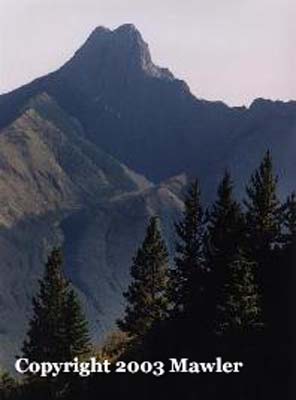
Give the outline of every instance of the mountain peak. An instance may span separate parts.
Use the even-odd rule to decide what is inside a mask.
[[[135,25],[131,23],[126,23],[119,26],[119,27],[114,30],[114,32],[119,33],[139,33],[139,32]]]
[[[93,39],[101,35],[107,34],[111,32],[107,27],[103,26],[99,26],[95,28],[90,35],[88,40],[91,39]]]
[[[141,34],[134,24],[128,23],[121,25],[115,29],[113,30],[110,29],[104,26],[99,26],[94,29],[88,38],[86,42],[86,43],[93,42],[102,38],[118,36],[126,37],[127,39],[136,38],[143,42],[143,40]]]
[[[104,82],[111,81],[126,80],[129,76],[128,80],[140,77],[148,76],[172,80],[174,78],[170,71],[156,66],[152,61],[148,45],[143,39],[141,34],[134,24],[127,23],[120,26],[113,30],[107,28],[99,25],[91,34],[83,46],[76,52],[74,56],[62,69],[68,73],[70,68],[78,80],[83,80],[83,86],[89,83],[92,87],[99,80]]]

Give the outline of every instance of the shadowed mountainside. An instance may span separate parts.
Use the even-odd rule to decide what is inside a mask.
[[[35,292],[38,279],[42,276],[46,256],[53,245],[64,245],[67,264],[67,275],[80,294],[88,317],[91,322],[92,333],[95,340],[102,340],[103,335],[112,327],[122,308],[121,294],[128,282],[129,264],[135,248],[144,233],[146,219],[157,212],[167,224],[166,231],[168,236],[172,230],[169,222],[176,218],[182,207],[182,201],[166,187],[157,187],[141,176],[135,173],[88,141],[79,122],[69,116],[45,93],[30,100],[16,120],[0,132],[0,189],[1,218],[0,241],[1,254],[0,307],[0,339],[1,343],[0,362],[11,369],[26,331],[32,296]]]
[[[276,149],[286,142],[290,131],[295,132],[296,102],[286,103],[256,100],[250,108],[231,108],[220,102],[212,102],[196,99],[191,93],[186,83],[177,79],[166,69],[157,67],[152,62],[148,47],[134,25],[126,24],[113,31],[100,27],[94,31],[86,42],[65,65],[55,72],[6,95],[0,96],[0,126],[4,126],[12,120],[29,98],[45,91],[52,96],[68,114],[78,119],[82,125],[89,140],[131,168],[156,182],[184,172],[190,175],[198,174],[204,183],[221,169],[233,164],[227,155],[234,150],[234,145],[238,143],[238,153],[250,143],[250,135],[256,135],[256,140],[262,141],[262,146],[253,145],[250,154],[260,157],[267,146],[275,147],[269,138],[271,128],[277,135]],[[245,175],[244,167],[238,166],[241,174]],[[207,196],[211,189],[206,188]]]

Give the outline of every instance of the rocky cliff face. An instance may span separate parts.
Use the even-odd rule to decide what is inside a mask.
[[[202,182],[205,202],[213,198],[218,180],[226,167],[230,168],[238,184],[238,194],[240,194],[250,172],[256,167],[268,147],[273,153],[280,178],[280,189],[283,196],[296,186],[295,178],[296,104],[258,100],[249,108],[230,108],[221,102],[213,103],[195,98],[185,83],[177,79],[167,70],[154,65],[148,47],[135,27],[131,25],[124,25],[113,31],[100,27],[93,32],[87,41],[66,64],[57,71],[11,93],[0,96],[0,282],[0,362],[10,367],[24,335],[37,280],[42,275],[45,256],[54,244],[63,244],[65,251],[67,274],[79,292],[90,320],[94,338],[100,340],[113,325],[123,306],[121,294],[129,280],[129,267],[132,255],[143,236],[146,222],[150,215],[157,214],[162,218],[166,239],[171,247],[173,242],[173,221],[181,214],[184,189],[190,177],[198,176]]]

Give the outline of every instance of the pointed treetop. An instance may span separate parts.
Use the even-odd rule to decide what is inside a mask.
[[[124,296],[127,301],[127,305],[123,319],[117,321],[119,328],[131,338],[136,339],[141,339],[156,324],[166,318],[168,305],[167,294],[168,272],[168,254],[166,246],[158,226],[158,217],[152,217],[149,222],[144,240],[142,244],[138,249],[132,263],[131,270],[131,276],[132,280]]]

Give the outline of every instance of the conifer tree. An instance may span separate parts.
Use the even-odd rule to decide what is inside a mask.
[[[44,279],[39,282],[40,286],[38,295],[33,298],[33,315],[29,325],[29,329],[28,334],[23,346],[23,355],[26,357],[35,361],[55,361],[59,360],[63,353],[64,331],[63,319],[68,287],[68,283],[64,277],[61,270],[62,260],[62,255],[60,249],[54,249],[50,255],[47,262]]]
[[[26,340],[24,342],[22,351],[25,357],[38,362],[47,361],[71,361],[74,356],[78,356],[85,352],[89,347],[89,343],[86,322],[81,312],[78,301],[73,291],[69,286],[69,282],[64,278],[62,267],[63,262],[61,249],[54,249],[47,260],[44,278],[40,282],[40,286],[38,294],[33,299],[33,315],[30,321]]]
[[[283,207],[283,216],[284,232],[283,237],[284,235],[284,244],[286,248],[290,248],[292,246],[296,246],[296,193],[292,193],[288,198],[286,202]]]
[[[238,251],[237,255],[229,265],[229,277],[223,288],[224,294],[224,302],[219,306],[218,323],[218,332],[224,334],[236,336],[248,335],[257,331],[262,327],[262,319],[259,293],[254,274],[254,263],[247,260],[247,259],[241,251]]]
[[[273,164],[269,150],[265,155],[259,167],[252,176],[249,184],[246,189],[247,193],[247,197],[244,203],[246,207],[247,245],[249,256],[255,263],[256,267],[256,275],[261,295],[262,305],[262,309],[265,325],[270,328],[274,318],[274,292],[276,289],[278,277],[278,272],[280,264],[279,251],[279,246],[281,238],[281,215],[282,207],[277,196],[277,178],[273,172]]]
[[[210,283],[208,286],[208,312],[212,321],[210,329],[213,330],[217,317],[217,309],[224,300],[223,295],[223,289],[230,276],[230,265],[233,262],[238,250],[244,244],[244,218],[239,203],[233,197],[233,185],[231,179],[230,174],[226,171],[218,187],[216,200],[207,214],[207,230],[205,238],[205,255],[207,268],[210,272]]]
[[[211,274],[211,293],[212,311],[215,315],[215,309],[223,300],[223,293],[222,289],[229,277],[229,266],[233,261],[237,253],[239,248],[243,246],[245,229],[244,218],[239,203],[233,197],[233,186],[229,172],[225,172],[224,176],[218,188],[217,195],[217,199],[208,213],[207,220],[207,232],[205,240],[205,246],[206,264]]]
[[[250,182],[246,189],[247,193],[247,198],[244,202],[246,207],[246,214],[248,241],[248,246],[256,260],[261,264],[267,261],[268,256],[279,239],[280,233],[280,203],[277,196],[277,178],[273,172],[273,164],[269,150],[265,155],[260,166],[251,177]]]
[[[165,242],[162,238],[158,225],[158,218],[152,217],[147,228],[145,239],[134,257],[131,272],[132,281],[124,295],[127,302],[124,318],[118,321],[118,325],[121,330],[127,334],[129,338],[136,339],[141,339],[153,326],[167,317],[167,312],[168,302],[167,295],[168,273],[168,254]]]
[[[232,261],[235,254],[237,254],[238,248],[242,246],[244,241],[244,233],[245,227],[243,214],[240,205],[233,197],[233,185],[229,173],[226,172],[218,188],[217,194],[217,198],[208,214],[206,243],[208,262],[210,269],[222,274],[226,274],[227,266]]]
[[[75,357],[82,356],[88,354],[91,350],[91,344],[88,327],[88,323],[82,311],[77,295],[74,290],[70,288],[66,301],[64,315],[64,320],[66,344],[65,349],[67,360],[71,360]]]
[[[171,314],[174,316],[191,314],[198,305],[200,298],[204,289],[205,279],[205,272],[203,262],[203,236],[204,232],[203,219],[203,210],[201,205],[200,190],[197,180],[189,186],[189,188],[184,203],[185,207],[181,221],[175,224],[175,229],[177,237],[175,249],[176,250],[175,265],[171,271],[170,288],[170,296],[172,304],[172,309]]]
[[[296,248],[296,193],[291,193],[283,207],[283,241],[282,256],[280,262],[280,266],[282,269],[282,274],[277,274],[277,290],[281,290],[282,295],[281,298],[281,302],[277,308],[280,318],[286,318],[286,321],[281,320],[279,323],[283,324],[287,322],[291,324],[292,322],[296,327],[295,321],[292,321],[292,315],[294,315],[293,306],[295,302],[294,288],[295,284],[295,270]],[[291,328],[289,332],[293,332]]]

